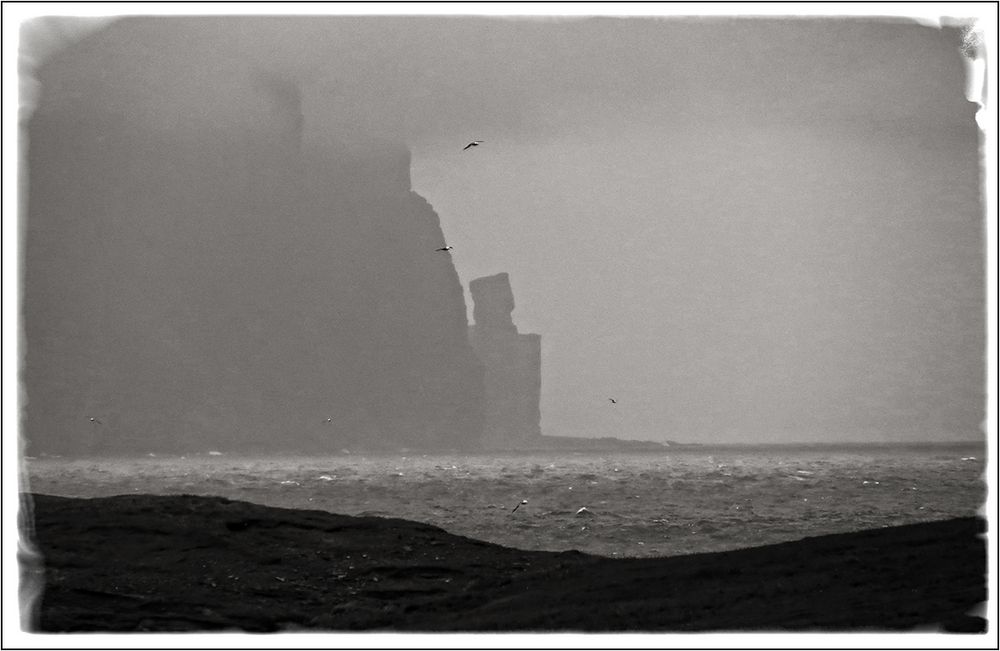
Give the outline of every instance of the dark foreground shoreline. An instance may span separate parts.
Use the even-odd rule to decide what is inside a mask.
[[[34,630],[45,632],[102,631],[299,631],[303,630],[462,631],[539,631],[932,630],[983,633],[987,621],[971,613],[986,599],[986,546],[983,519],[965,518],[827,536],[734,551],[649,559],[611,559],[572,552],[521,551],[450,534],[437,527],[399,519],[342,516],[325,512],[275,508],[214,497],[133,495],[86,499],[24,494],[27,517],[33,504],[34,544],[44,561],[22,560],[23,576],[39,578],[45,585],[34,614]]]

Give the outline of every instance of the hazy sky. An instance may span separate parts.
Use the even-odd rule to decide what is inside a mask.
[[[488,141],[473,152],[461,152],[445,139],[415,144],[414,184],[440,212],[462,278],[504,271],[511,273],[520,328],[543,334],[543,432],[695,440],[851,440],[972,437],[983,414],[983,262],[973,110],[964,97],[965,72],[956,33],[889,23],[610,23],[615,36],[600,44],[586,37],[589,57],[567,56],[553,44],[543,78],[537,102],[517,98],[529,128],[523,133],[484,121],[463,134]],[[620,406],[609,410],[604,396],[616,396]]]
[[[232,114],[232,102],[252,101],[226,86],[226,80],[251,69],[292,80],[301,88],[307,138],[321,140],[348,127],[407,142],[413,152],[412,184],[437,210],[462,282],[503,271],[510,273],[520,331],[542,334],[542,427],[545,434],[701,441],[795,441],[974,438],[984,414],[984,244],[974,105],[967,101],[961,32],[896,21],[607,18],[597,20],[429,19],[377,18],[348,23],[319,19],[272,23],[244,22],[230,28],[208,19],[205,30],[216,35],[162,65],[190,68],[186,96],[144,87],[142,78],[101,80],[160,128]],[[131,56],[157,44],[153,30],[132,49],[107,56]],[[460,151],[471,138],[486,141],[479,149]]]

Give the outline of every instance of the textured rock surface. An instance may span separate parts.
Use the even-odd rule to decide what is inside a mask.
[[[39,72],[42,96],[27,127],[29,176],[24,267],[25,427],[30,452],[109,453],[166,449],[231,451],[333,449],[351,446],[474,447],[482,427],[482,369],[468,343],[464,292],[449,256],[434,253],[444,240],[436,213],[409,185],[409,153],[403,145],[342,131],[317,144],[307,136],[311,116],[294,83],[250,69],[232,77],[218,91],[184,61],[183,50],[204,48],[208,36],[187,34],[183,28],[145,32],[147,23],[123,21],[110,26],[48,61]]]
[[[470,289],[474,302],[474,325],[469,328],[470,342],[485,367],[485,411],[484,442],[487,446],[508,447],[537,440],[540,435],[541,349],[539,334],[519,334],[510,314],[514,307],[514,300],[508,274],[501,274],[476,279],[470,282]]]

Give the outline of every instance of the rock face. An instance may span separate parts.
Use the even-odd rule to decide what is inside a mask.
[[[500,448],[511,447],[536,441],[540,436],[540,398],[541,374],[540,336],[536,334],[519,334],[511,318],[514,302],[508,274],[502,273],[492,276],[479,278],[470,282],[470,289],[474,302],[474,325],[469,328],[469,337],[473,347],[485,367],[485,409],[484,446]]]
[[[512,318],[511,313],[515,307],[514,298],[507,273],[502,273],[492,276],[479,278],[470,282],[470,288],[474,301],[473,317],[475,325],[483,332],[489,331],[494,334],[502,332],[516,334],[517,330]]]
[[[210,95],[204,100],[213,120],[170,104],[172,97],[196,97],[198,74],[174,62],[176,51],[198,46],[197,38],[157,30],[157,50],[143,51],[143,22],[119,21],[47,62],[39,72],[41,99],[26,128],[28,171],[23,288],[25,434],[27,453],[100,454],[159,451],[216,450],[227,452],[337,450],[346,447],[470,448],[479,444],[483,421],[483,369],[468,343],[464,294],[450,256],[434,252],[444,241],[437,214],[409,185],[409,153],[404,145],[343,132],[318,145],[302,137],[311,120],[294,83],[254,72],[227,81],[225,101]]]

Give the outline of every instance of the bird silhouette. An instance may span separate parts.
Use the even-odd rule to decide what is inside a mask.
[[[613,404],[617,404],[617,400],[613,398],[608,398],[609,401]]]
[[[442,251],[447,252],[453,249],[455,247],[451,246],[447,246],[445,247],[444,247],[436,249],[436,251]]]
[[[90,417],[89,420],[90,422],[99,424],[103,424],[101,421],[94,417]]]
[[[525,505],[529,502],[525,499],[526,500],[521,500],[521,502],[515,506],[511,513],[514,513],[521,505]]]
[[[333,421],[334,420],[330,417],[327,417],[323,422],[327,424],[331,424]]]
[[[478,146],[484,142],[484,141],[479,140],[475,140],[466,145],[463,149],[463,151],[464,151],[472,147],[474,147]]]

